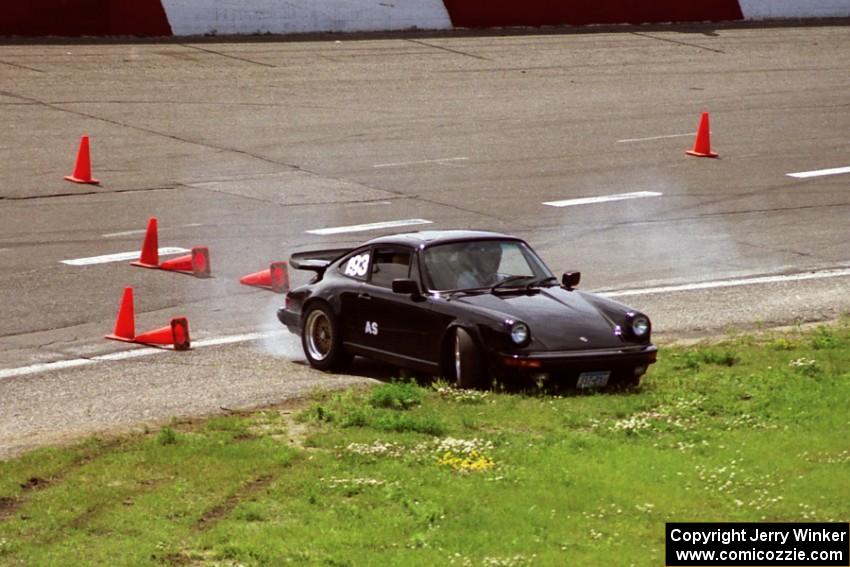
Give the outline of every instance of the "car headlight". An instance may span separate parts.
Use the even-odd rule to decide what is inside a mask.
[[[529,340],[530,336],[530,332],[528,326],[523,323],[514,323],[511,328],[510,332],[511,340],[517,345],[522,345],[526,344]]]
[[[648,335],[651,325],[649,320],[646,316],[638,314],[633,316],[631,319],[631,330],[633,335],[638,338],[642,338]]]

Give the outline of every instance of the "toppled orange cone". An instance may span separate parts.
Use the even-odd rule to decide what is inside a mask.
[[[277,293],[284,293],[289,291],[290,285],[287,262],[275,262],[270,265],[269,269],[247,275],[240,278],[240,283],[247,285],[268,289]]]
[[[149,220],[142,247],[139,260],[130,263],[131,265],[153,269],[159,269],[190,274],[200,278],[211,278],[211,269],[209,249],[204,246],[194,247],[189,254],[159,263],[158,234],[158,221],[154,216]]]
[[[183,317],[172,318],[169,326],[135,335],[133,287],[127,287],[124,292],[113,333],[104,337],[108,339],[140,344],[157,345],[172,345],[175,350],[188,350],[190,346],[190,340],[188,322],[187,318]]]
[[[92,178],[91,171],[90,149],[89,138],[86,134],[81,137],[73,174],[63,178],[69,181],[81,184],[89,184],[96,185],[101,184],[99,180]]]
[[[190,349],[190,341],[187,317],[177,317],[171,319],[169,326],[164,327],[143,333],[136,336],[134,342],[143,344],[164,345],[173,345],[174,349],[180,351]]]
[[[200,278],[207,278],[211,277],[209,254],[208,248],[204,246],[193,247],[190,254],[169,260],[161,263],[158,267],[163,270],[176,271],[193,275]]]
[[[686,152],[687,154],[699,157],[717,158],[718,154],[711,151],[710,139],[709,112],[703,112],[700,121],[693,149]]]

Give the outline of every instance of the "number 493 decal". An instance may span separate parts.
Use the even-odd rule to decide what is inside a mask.
[[[344,271],[345,275],[355,277],[364,277],[367,273],[369,263],[370,253],[366,253],[351,257],[347,263]]]

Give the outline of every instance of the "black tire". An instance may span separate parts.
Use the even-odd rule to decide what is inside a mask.
[[[315,303],[310,305],[304,315],[301,336],[303,351],[311,367],[324,371],[339,370],[350,362],[352,357],[344,349],[336,318],[328,306],[320,303]]]
[[[640,385],[642,375],[640,376],[631,376],[623,380],[623,389],[627,391],[636,390]]]
[[[457,388],[468,389],[478,389],[485,386],[485,367],[480,349],[467,331],[457,327],[451,351],[452,370]]]
[[[641,381],[642,376],[627,375],[614,382],[609,386],[608,390],[616,392],[630,392],[638,389]]]

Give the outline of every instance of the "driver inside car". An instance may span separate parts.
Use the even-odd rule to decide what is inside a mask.
[[[471,242],[457,253],[457,261],[462,270],[457,279],[456,289],[470,289],[490,286],[498,283],[501,279],[498,272],[502,257],[502,248],[499,242],[484,242]]]

